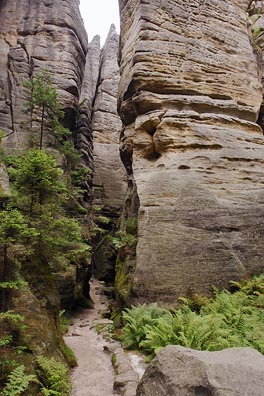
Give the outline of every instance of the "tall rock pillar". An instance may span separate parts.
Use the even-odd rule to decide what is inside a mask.
[[[140,204],[138,218],[138,237],[136,269],[132,279],[131,301],[135,302],[156,300],[164,304],[173,304],[179,296],[194,292],[199,293],[210,293],[212,284],[218,287],[228,286],[228,281],[264,270],[263,224],[264,206],[264,141],[261,128],[256,124],[262,96],[257,58],[248,33],[248,11],[251,1],[229,0],[175,0],[120,0],[121,24],[121,77],[119,97],[119,109],[125,128],[122,144],[123,151],[131,158],[134,178]]]
[[[118,86],[120,77],[118,64],[119,44],[119,36],[116,32],[114,24],[112,25],[101,54],[101,63],[97,90],[94,102],[92,125],[93,133],[94,155],[94,165],[95,169],[93,182],[94,198],[94,204],[99,206],[104,209],[105,214],[115,219],[119,217],[123,204],[126,191],[126,174],[124,166],[120,159],[119,148],[119,141],[122,127],[122,123],[117,112],[117,104]]]

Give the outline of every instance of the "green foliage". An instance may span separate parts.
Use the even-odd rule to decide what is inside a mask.
[[[138,221],[137,217],[131,217],[127,219],[125,224],[126,228],[126,232],[129,234],[137,236]]]
[[[91,171],[80,168],[80,156],[71,141],[72,133],[61,124],[64,114],[61,108],[56,90],[52,83],[52,79],[48,72],[42,71],[25,84],[27,91],[27,102],[25,106],[25,111],[28,115],[29,121],[24,124],[32,133],[34,143],[33,147],[20,156],[10,155],[3,155],[8,170],[12,191],[11,203],[4,209],[0,211],[0,253],[1,257],[0,280],[0,324],[1,328],[0,343],[0,380],[2,386],[10,369],[11,359],[13,364],[17,358],[17,353],[24,353],[24,348],[18,346],[20,328],[25,325],[24,318],[15,311],[9,311],[10,300],[19,294],[17,290],[33,286],[23,281],[23,275],[28,276],[29,268],[35,270],[35,263],[43,264],[43,268],[38,266],[40,276],[47,270],[51,278],[50,269],[53,274],[67,269],[67,265],[83,265],[89,257],[90,246],[83,243],[81,228],[77,221],[68,217],[66,210],[69,200],[80,197],[82,184],[88,180]],[[39,375],[42,379],[42,395],[65,396],[69,394],[69,388],[66,368],[55,360],[38,357]],[[43,150],[45,140],[46,145],[53,146],[63,154],[63,166],[64,172],[53,157]],[[74,366],[76,361],[71,350],[62,346],[62,352],[70,365]],[[8,387],[6,392],[11,392]],[[19,372],[13,372],[18,376]]]
[[[38,232],[33,228],[28,226],[25,219],[21,213],[18,209],[14,209],[8,205],[7,209],[0,212],[0,246],[10,247],[10,246],[18,243],[21,241],[25,241],[38,235]]]
[[[260,295],[264,295],[264,274],[263,274],[259,276],[256,276],[248,280],[243,280],[239,282],[231,281],[230,283],[232,287],[245,293],[248,295],[254,295],[258,296]]]
[[[13,338],[11,335],[9,335],[7,336],[1,337],[0,340],[0,348],[3,347],[5,347],[10,344]]]
[[[8,381],[4,389],[3,390],[3,396],[16,396],[25,395],[24,391],[28,390],[29,384],[32,382],[36,382],[37,380],[35,375],[27,374],[25,372],[25,365],[21,365],[12,370],[8,377]]]
[[[253,39],[256,40],[257,40],[257,39],[261,32],[261,27],[259,26],[255,26],[253,29]]]
[[[156,323],[158,318],[167,315],[167,311],[158,307],[156,303],[150,305],[142,304],[144,305],[134,306],[130,309],[125,309],[123,313],[123,320],[125,324],[123,331],[122,340],[126,348],[133,348],[138,347],[140,343],[146,336],[146,325],[148,325]]]
[[[89,246],[83,243],[82,242],[81,228],[77,221],[66,217],[61,215],[59,216],[52,211],[42,215],[38,227],[41,226],[41,251],[48,257],[56,255],[57,256],[62,254],[69,258],[76,258],[77,255],[82,254],[87,254],[89,251]]]
[[[9,206],[4,210],[0,211],[0,253],[2,254],[1,267],[0,284],[1,308],[4,312],[6,309],[6,298],[9,290],[13,289],[17,289],[20,287],[25,287],[26,283],[19,279],[17,274],[18,260],[16,260],[14,250],[24,244],[28,243],[36,238],[39,234],[37,230],[27,224],[25,219],[18,209],[14,209]],[[23,250],[23,255],[26,256],[30,250],[28,246],[27,252]],[[1,319],[1,313],[0,315],[0,321]]]
[[[60,323],[62,334],[64,335],[68,332],[70,319],[69,318],[69,317],[66,311],[65,310],[61,310],[60,313]]]
[[[108,238],[109,240],[113,245],[116,250],[122,249],[120,248],[124,247],[132,247],[136,245],[137,241],[137,237],[133,235],[123,231],[117,231],[115,235],[116,236],[113,236],[109,235]]]
[[[62,171],[57,165],[56,161],[47,153],[38,149],[30,149],[16,161],[15,179],[14,183],[16,190],[16,204],[24,214],[28,224],[35,230],[38,236],[37,243],[32,247],[38,250],[41,254],[47,258],[52,258],[54,262],[61,256],[64,256],[71,260],[75,259],[78,255],[83,255],[89,253],[89,246],[82,243],[81,228],[77,221],[66,216],[63,206],[67,199],[68,191],[66,184],[62,180]],[[19,216],[23,217],[17,208],[15,213]],[[1,241],[1,228],[0,230],[0,243]]]
[[[72,368],[77,366],[77,361],[75,356],[74,353],[71,348],[69,348],[66,344],[62,351],[63,355],[65,358],[69,366],[72,367]]]
[[[78,166],[71,172],[72,183],[77,186],[81,187],[85,181],[91,181],[91,174],[92,172],[90,168],[86,168]]]
[[[61,182],[62,170],[58,168],[56,161],[51,156],[44,152],[37,149],[30,149],[23,156],[19,158],[17,165],[16,178],[15,186],[19,195],[21,201],[20,205],[22,210],[26,210],[31,218],[35,213],[39,214],[40,206],[62,195],[62,193],[65,188],[64,184]]]
[[[14,323],[22,322],[24,321],[24,317],[21,315],[14,312],[16,311],[10,310],[9,310],[5,312],[0,312],[0,322],[5,320]]]
[[[27,89],[26,92],[27,99],[24,104],[26,113],[30,116],[29,124],[32,132],[39,132],[39,141],[38,146],[42,151],[44,134],[52,132],[52,136],[56,137],[58,141],[62,141],[63,136],[69,136],[69,131],[60,124],[59,119],[63,118],[64,114],[60,105],[57,92],[55,88],[52,84],[52,78],[49,72],[45,70],[42,70],[31,79],[25,82],[23,86]],[[51,133],[50,138],[51,140]]]
[[[0,283],[0,288],[5,289],[16,289],[14,290],[21,289],[26,289],[28,285],[28,283],[21,279],[16,279],[18,280],[12,280]]]
[[[239,347],[246,346],[254,348],[264,354],[264,342],[263,338],[264,330],[264,300],[263,296],[264,286],[264,275],[245,282],[232,282],[241,289],[233,294],[228,291],[215,291],[215,298],[202,305],[199,313],[191,309],[190,301],[185,302],[180,309],[173,311],[163,310],[159,313],[156,307],[152,305],[148,306],[144,305],[127,309],[123,314],[124,326],[122,339],[126,347],[141,348],[151,359],[159,349],[167,345],[174,344],[200,350],[218,350],[230,347]]]
[[[68,370],[66,366],[60,362],[57,361],[53,358],[49,358],[42,356],[38,356],[36,360],[38,365],[38,369],[37,373],[39,381],[41,385],[41,391],[44,396],[70,396],[71,387],[69,381],[68,374]]]

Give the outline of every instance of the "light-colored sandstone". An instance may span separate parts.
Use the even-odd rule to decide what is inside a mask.
[[[137,389],[137,396],[243,396],[262,396],[264,383],[263,377],[264,363],[264,357],[258,351],[248,348],[233,348],[215,352],[202,351],[198,351],[178,346],[168,346],[159,352],[156,358],[151,363],[147,369]]]
[[[7,137],[3,139],[3,145],[13,151],[28,144],[29,137],[27,129],[20,124],[25,118],[24,110],[25,94],[23,83],[33,74],[42,69],[47,69],[51,74],[58,91],[61,103],[65,113],[65,121],[70,129],[75,128],[75,114],[80,92],[87,49],[87,36],[80,16],[78,0],[71,0],[61,1],[39,0],[32,2],[28,0],[12,0],[1,2],[0,9],[0,114],[0,128],[6,133]]]
[[[121,78],[119,94],[119,108],[122,119],[126,126],[121,144],[121,149],[128,165],[131,158],[134,178],[139,199],[137,259],[136,269],[132,282],[132,301],[157,301],[164,304],[174,304],[180,295],[192,293],[210,293],[213,284],[219,287],[228,286],[228,281],[264,270],[262,235],[264,231],[262,220],[264,209],[264,176],[263,172],[264,142],[262,131],[256,123],[262,98],[261,86],[257,56],[252,46],[248,30],[248,8],[251,1],[225,0],[204,1],[200,0],[155,1],[141,0],[121,0]]]
[[[124,166],[120,159],[119,150],[119,141],[122,125],[120,118],[117,113],[117,99],[119,79],[120,79],[118,62],[119,44],[119,36],[116,32],[115,26],[112,24],[106,42],[102,50],[100,71],[97,92],[94,104],[94,113],[92,122],[94,150],[94,164],[95,170],[93,183],[94,187],[94,204],[111,213],[114,213],[117,218],[123,204],[126,191],[126,174]]]

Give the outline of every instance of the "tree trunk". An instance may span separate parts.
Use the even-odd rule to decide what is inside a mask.
[[[41,151],[43,146],[43,142],[44,126],[44,117],[45,109],[45,105],[43,102],[42,108],[41,121],[41,125],[40,140],[40,149]]]

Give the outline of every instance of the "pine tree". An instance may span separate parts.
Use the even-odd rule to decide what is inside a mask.
[[[60,104],[58,94],[55,88],[52,84],[52,78],[50,74],[46,69],[41,71],[28,81],[24,83],[25,88],[27,88],[27,100],[25,103],[25,112],[30,115],[30,128],[33,133],[36,125],[39,133],[39,142],[38,146],[41,151],[43,148],[43,144],[44,134],[48,134],[50,141],[54,136],[61,145],[64,140],[68,140],[71,134],[70,130],[63,127],[60,120],[65,116]]]
[[[15,185],[21,202],[20,204],[21,210],[27,211],[30,218],[41,214],[41,206],[47,202],[50,202],[57,199],[62,194],[65,187],[61,181],[62,171],[57,165],[56,161],[47,153],[38,149],[29,149],[17,162],[17,168]]]

